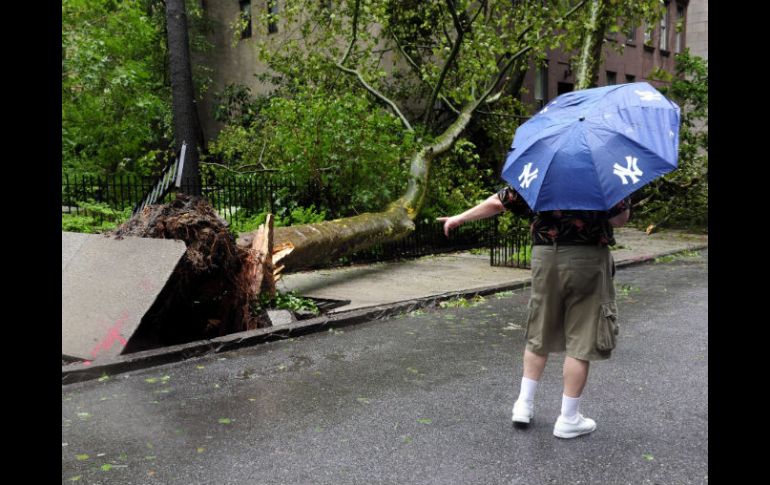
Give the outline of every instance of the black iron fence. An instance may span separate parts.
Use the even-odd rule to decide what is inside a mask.
[[[502,224],[497,217],[464,224],[452,232],[448,239],[443,232],[443,224],[436,221],[417,221],[413,232],[398,241],[381,244],[341,259],[337,264],[344,264],[383,261],[474,249],[489,248],[491,266],[529,267],[529,259],[531,252],[531,240],[528,227],[521,224]],[[186,193],[201,193],[230,225],[244,218],[266,212],[275,213],[286,206],[296,195],[297,184],[290,178],[272,175],[262,176],[219,177],[195,181],[182,180],[182,191]],[[80,202],[91,201],[108,205],[112,209],[121,211],[135,208],[153,187],[158,179],[125,176],[101,177],[84,175],[62,174],[62,212],[81,214],[87,211]],[[173,192],[157,203],[167,202],[174,196]]]
[[[493,226],[491,230],[490,243],[490,264],[493,266],[499,266],[525,268],[531,268],[532,240],[529,225],[524,219],[513,219],[513,222],[503,225],[498,218],[494,218]]]
[[[82,202],[93,202],[105,204],[113,209],[121,211],[128,208],[132,208],[141,201],[144,196],[153,186],[156,178],[151,177],[119,176],[105,177],[93,176],[85,174],[72,174],[62,173],[62,213],[83,214],[87,210],[82,206]]]
[[[229,223],[246,213],[265,211],[275,212],[279,204],[297,187],[290,178],[273,176],[265,177],[247,177],[227,177],[209,178],[201,180],[185,179],[181,181],[181,191],[187,193],[200,193],[207,198],[217,212]],[[72,213],[81,214],[87,211],[83,206],[82,202],[93,202],[105,204],[111,208],[120,211],[136,207],[156,184],[157,178],[150,177],[120,176],[105,177],[77,174],[62,174],[62,213]],[[175,196],[171,193],[155,202],[164,203]]]
[[[343,259],[337,264],[343,264],[347,262],[362,263],[419,257],[427,255],[469,250],[489,247],[493,233],[494,220],[488,219],[467,223],[452,231],[448,238],[443,231],[443,223],[435,221],[416,221],[414,230],[402,239],[392,242],[380,244],[366,250],[357,252]]]

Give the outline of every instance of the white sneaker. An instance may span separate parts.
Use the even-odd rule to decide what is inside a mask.
[[[528,402],[523,400],[517,400],[513,406],[512,419],[513,423],[518,423],[529,424],[533,416],[533,403]]]
[[[555,424],[553,433],[555,437],[564,438],[572,438],[593,432],[596,428],[596,424],[594,420],[584,417],[578,412],[573,418],[567,418],[561,415],[558,418]]]

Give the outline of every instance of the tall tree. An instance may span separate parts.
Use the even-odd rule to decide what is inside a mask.
[[[579,54],[576,59],[576,82],[574,88],[578,90],[597,86],[598,75],[599,69],[603,62],[603,49],[607,32],[611,30],[617,33],[621,23],[626,27],[638,25],[642,20],[648,25],[653,25],[660,18],[667,6],[663,1],[646,1],[630,2],[619,0],[591,0],[585,16],[584,27]]]
[[[100,175],[126,174],[151,175],[160,168],[171,130],[171,95],[165,80],[166,53],[163,11],[155,9],[155,0],[116,2],[110,0],[63,0],[62,5],[62,164],[63,169]]]
[[[189,48],[189,39],[185,0],[166,0],[166,21],[170,76],[172,95],[174,134],[177,150],[181,149],[182,143],[186,142],[187,146],[182,177],[186,184],[183,188],[185,192],[195,195],[200,195],[199,173],[200,151],[203,147],[202,131],[195,104],[195,94]]]
[[[269,38],[260,44],[260,56],[281,76],[289,90],[310,82],[327,89],[361,89],[400,121],[405,131],[416,132],[423,141],[411,155],[406,191],[383,211],[314,224],[279,228],[275,230],[276,244],[291,243],[296,250],[283,261],[287,268],[298,269],[406,235],[415,227],[413,221],[422,207],[429,185],[431,165],[450,149],[480,111],[493,109],[511,80],[512,67],[530,55],[541,59],[549,48],[575,48],[586,34],[603,36],[608,17],[617,16],[623,2],[609,1],[614,6],[593,12],[594,24],[580,11],[589,0],[549,2],[545,7],[541,1],[479,1],[463,0],[387,2],[358,0],[341,5],[337,15],[321,12],[316,16],[319,2],[294,2],[282,12],[287,24],[299,26],[281,39]],[[406,70],[392,69],[393,76],[411,76],[422,89],[401,95],[381,65],[384,51],[394,53]],[[591,79],[599,64],[588,65],[583,58],[594,55],[594,49],[583,49],[579,63],[587,65],[582,77]],[[356,88],[336,82],[341,75],[358,84]],[[248,246],[253,234],[243,234],[239,243]],[[333,68],[339,72],[336,77],[323,74]],[[657,2],[646,0],[645,6]]]

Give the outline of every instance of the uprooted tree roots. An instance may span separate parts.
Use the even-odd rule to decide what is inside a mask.
[[[204,198],[181,195],[168,204],[148,206],[110,234],[118,239],[127,236],[183,240],[188,248],[162,292],[144,317],[140,326],[124,352],[128,352],[216,337],[235,332],[269,326],[270,322],[264,314],[254,314],[253,310],[259,301],[259,293],[265,288],[274,292],[273,272],[261,270],[266,262],[272,267],[272,259],[258,253],[258,249],[237,247],[235,237],[228,232],[227,225]],[[255,281],[255,274],[268,273],[269,282]]]

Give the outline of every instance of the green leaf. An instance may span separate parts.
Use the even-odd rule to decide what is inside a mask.
[[[76,457],[77,460],[82,461],[89,459],[89,455],[87,454],[80,454],[76,455]]]
[[[229,418],[221,418],[217,421],[221,424],[231,424],[231,419]]]
[[[421,424],[430,424],[432,423],[432,419],[428,418],[419,418],[421,419],[417,419],[417,422]]]
[[[643,458],[648,461],[652,461],[654,459],[653,455],[649,454],[645,454],[644,453]]]
[[[111,470],[112,466],[111,464],[107,463],[102,465],[101,468],[102,471],[107,471]]]

